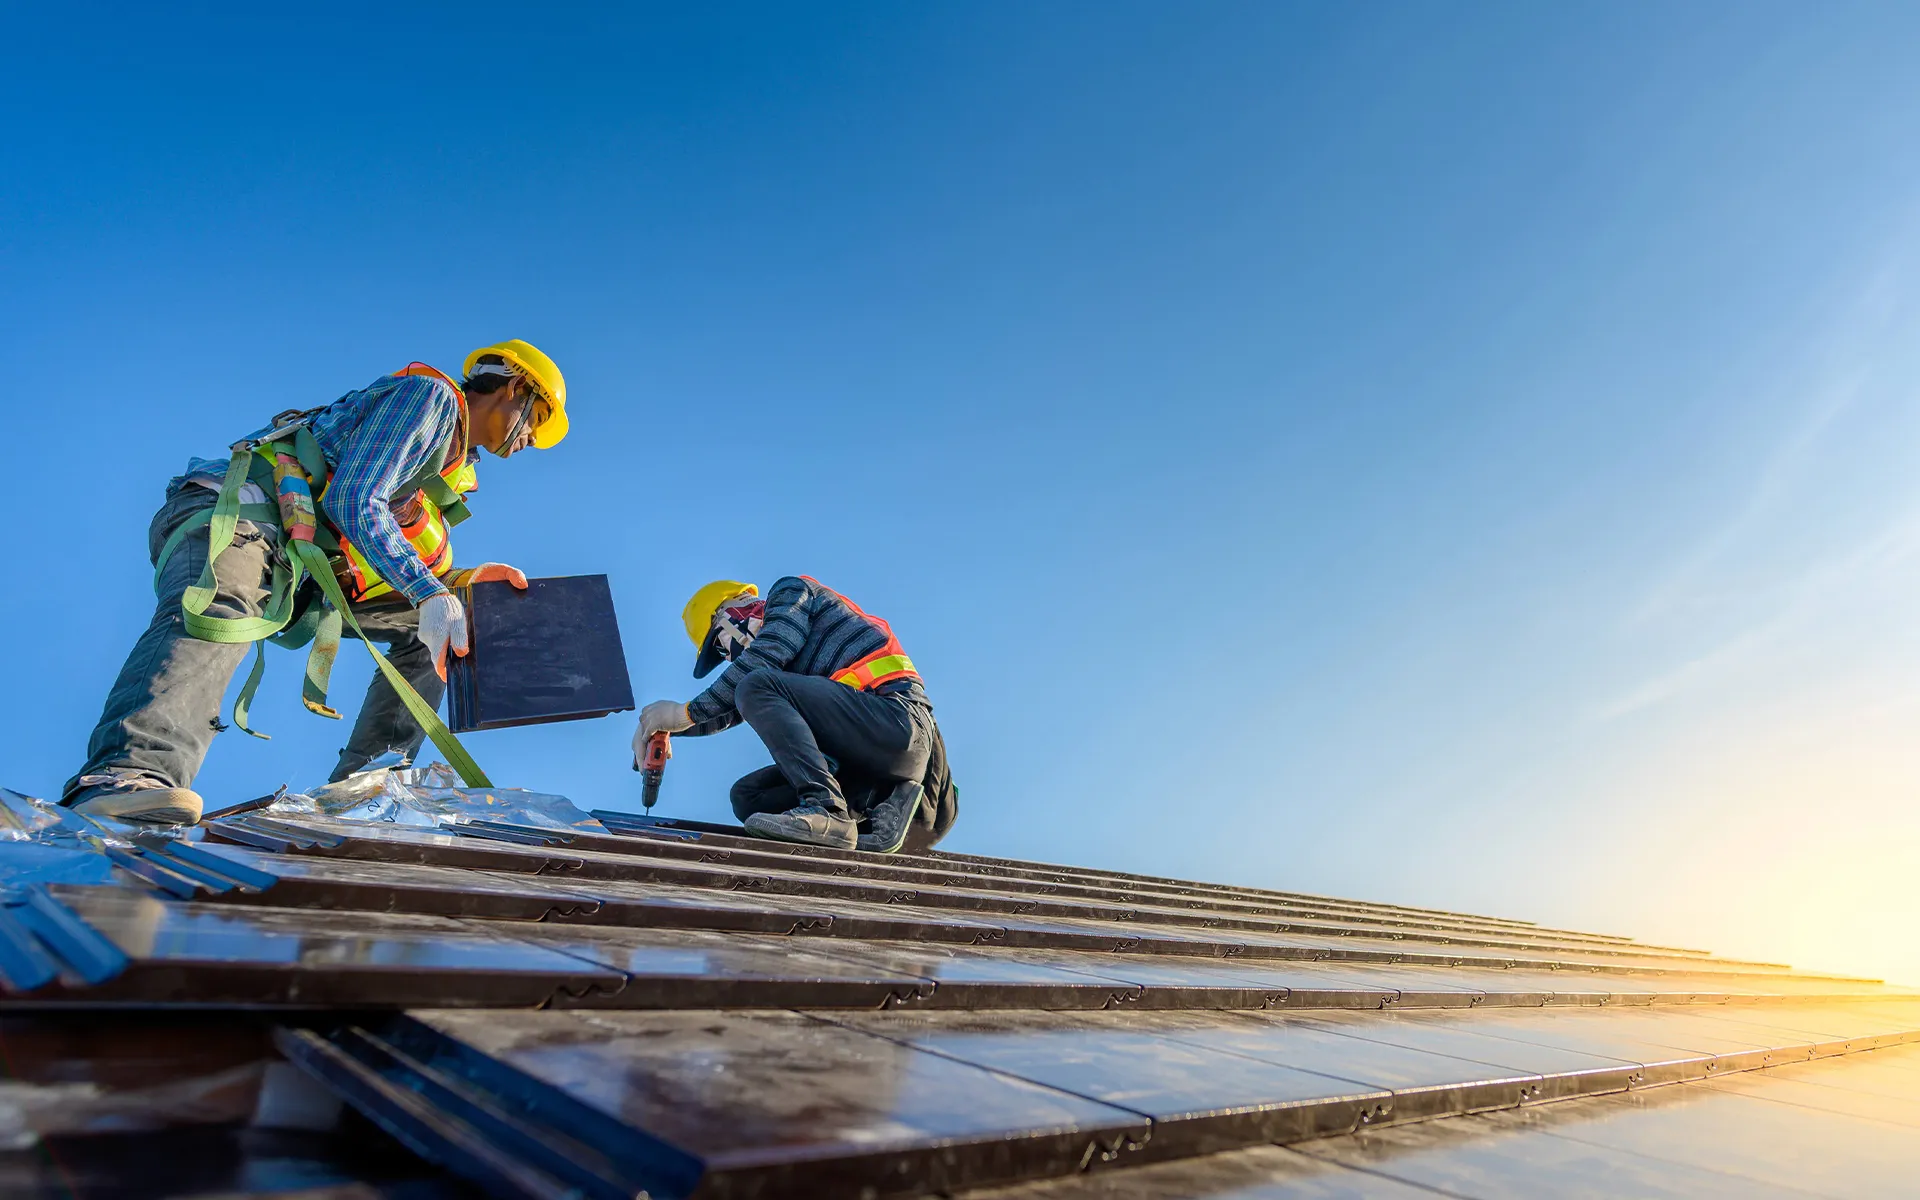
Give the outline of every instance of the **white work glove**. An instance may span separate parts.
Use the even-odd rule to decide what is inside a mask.
[[[678,733],[694,725],[684,703],[668,700],[660,700],[649,704],[642,709],[633,743],[636,760],[643,757],[647,741],[656,732]]]
[[[419,607],[418,637],[426,647],[440,680],[447,680],[446,657],[449,648],[457,655],[464,656],[469,652],[469,630],[464,607],[452,593],[441,593],[431,597]]]

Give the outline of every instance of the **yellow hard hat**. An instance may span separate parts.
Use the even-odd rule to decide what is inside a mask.
[[[693,673],[695,678],[703,678],[726,657],[717,642],[718,627],[713,624],[714,615],[730,601],[759,594],[756,585],[737,581],[721,580],[704,585],[691,598],[683,611],[683,620],[690,639],[698,649]]]
[[[548,416],[535,428],[533,444],[536,448],[545,449],[557,444],[567,435],[569,420],[566,410],[566,387],[562,373],[549,357],[528,342],[518,339],[509,340],[474,350],[466,358],[462,373],[471,376],[475,364],[484,356],[499,356],[531,383],[548,408]]]
[[[683,610],[683,620],[690,640],[697,647],[702,646],[709,633],[713,617],[726,602],[741,596],[759,596],[758,588],[755,584],[726,580],[720,580],[706,584],[696,591]]]

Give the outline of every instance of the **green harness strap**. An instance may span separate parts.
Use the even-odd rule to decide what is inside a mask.
[[[290,546],[295,563],[304,561],[306,568],[318,581],[323,592],[334,611],[366,646],[378,667],[408,710],[468,786],[483,788],[494,785],[452,732],[400,672],[373,643],[360,626],[342,592],[324,552],[311,542],[293,541]],[[337,632],[334,638],[334,650],[339,646]],[[322,639],[316,635],[316,650]]]
[[[250,706],[264,673],[264,644],[269,638],[296,646],[312,641],[303,689],[303,702],[309,710],[338,720],[339,713],[326,705],[326,688],[339,647],[343,620],[365,644],[377,666],[415,720],[469,787],[491,787],[491,782],[451,730],[361,629],[334,575],[325,550],[312,542],[290,538],[273,564],[269,603],[260,617],[222,618],[205,615],[218,593],[214,567],[219,556],[232,546],[239,519],[278,524],[280,516],[277,504],[241,504],[239,494],[256,462],[255,447],[237,444],[212,511],[192,515],[169,536],[156,560],[155,583],[174,550],[187,535],[207,525],[209,541],[206,561],[198,581],[182,594],[183,624],[191,636],[212,642],[255,644],[254,662],[234,704],[234,724],[249,735],[266,738],[248,725]],[[291,622],[293,600],[304,575],[313,575],[330,607],[311,622],[304,621],[285,639],[278,638]],[[325,461],[311,432],[302,427],[293,432],[293,450],[311,476],[325,477]]]
[[[250,726],[250,706],[264,672],[264,643],[287,626],[300,579],[300,568],[279,557],[273,562],[269,600],[265,612],[259,617],[224,618],[205,615],[217,594],[215,565],[219,556],[232,546],[239,519],[275,525],[279,520],[277,504],[240,504],[239,492],[253,470],[254,455],[248,450],[236,448],[213,509],[194,513],[170,534],[155,562],[155,587],[173,552],[187,536],[207,526],[209,542],[207,557],[197,583],[186,590],[182,597],[183,625],[191,636],[216,643],[254,643],[253,663],[234,705],[234,725],[251,736],[266,738]]]
[[[212,617],[187,609],[183,598],[183,623],[191,635],[204,640],[223,642],[253,641],[256,647],[252,666],[234,707],[234,724],[250,736],[267,738],[249,726],[250,704],[264,670],[264,644],[287,625],[287,614],[299,581],[297,572],[276,560],[273,569],[273,580],[267,613],[264,617],[231,619]],[[158,592],[159,574],[180,542],[188,535],[211,523],[213,513],[203,510],[188,516],[163,544],[155,570],[155,587]],[[277,506],[267,504],[239,504],[237,517],[250,521],[271,523],[278,520]]]
[[[338,720],[341,715],[327,704],[332,667],[338,655],[342,636],[342,611],[329,605],[319,613],[305,667],[302,689],[303,704],[313,713]]]
[[[209,527],[207,557],[197,583],[186,589],[182,601],[184,623],[189,633],[202,640],[227,643],[256,642],[278,633],[288,623],[298,579],[289,564],[274,562],[269,603],[260,617],[225,618],[205,616],[217,594],[214,563],[233,543],[238,519],[275,524],[279,521],[278,508],[272,504],[240,504],[239,489],[247,482],[253,456],[249,450],[236,450],[211,513],[194,515],[170,536],[156,562],[155,581],[179,542],[204,523]]]
[[[417,480],[420,489],[439,511],[444,522],[450,528],[458,525],[467,519],[470,513],[461,495],[436,470]]]

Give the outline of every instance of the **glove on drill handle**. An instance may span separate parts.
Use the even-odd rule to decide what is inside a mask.
[[[670,736],[665,730],[654,733],[647,741],[642,769],[655,772],[663,770],[667,760],[671,757]]]

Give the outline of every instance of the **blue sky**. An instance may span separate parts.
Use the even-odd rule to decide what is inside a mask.
[[[0,182],[0,298],[14,417],[0,496],[12,514],[2,784],[46,795],[76,766],[107,685],[151,607],[144,529],[168,476],[282,409],[325,401],[415,357],[453,369],[471,346],[517,335],[545,348],[568,374],[575,431],[555,451],[488,465],[458,556],[612,578],[637,693],[691,697],[681,603],[705,579],[811,573],[892,621],[927,677],[966,797],[952,848],[1484,911],[1920,981],[1910,881],[1920,866],[1920,401],[1920,162],[1912,148],[1920,10],[1895,5],[912,5],[606,8],[153,9],[77,4],[14,15],[17,56],[0,84],[10,167]],[[474,736],[494,778],[604,807],[638,807],[627,717]],[[271,743],[223,734],[198,785],[215,802],[321,778],[346,732],[299,709],[297,657],[278,653],[255,712]],[[729,781],[765,758],[747,731],[682,748],[665,785],[666,813],[718,817]],[[335,693],[355,697],[369,668],[350,650]]]

